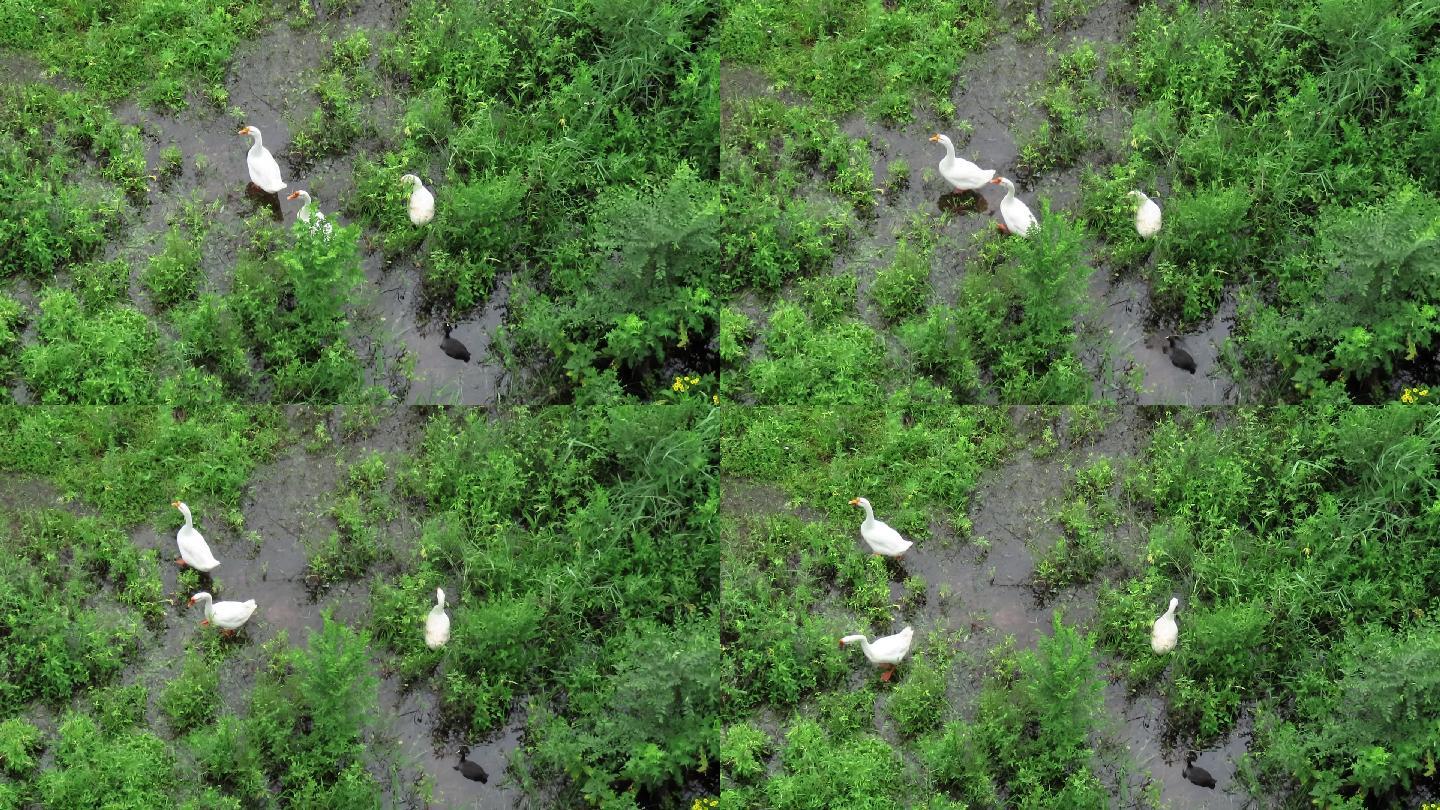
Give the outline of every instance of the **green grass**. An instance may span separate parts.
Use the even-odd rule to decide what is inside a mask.
[[[637,10],[619,3],[545,5],[511,0],[501,3],[421,3],[411,6],[399,33],[380,57],[380,73],[404,89],[401,132],[384,139],[383,152],[357,161],[358,194],[344,204],[347,212],[378,233],[377,243],[388,256],[417,252],[424,270],[426,299],[437,309],[461,317],[485,305],[502,275],[510,275],[510,319],[496,352],[511,369],[524,369],[531,400],[603,404],[658,396],[671,385],[667,363],[709,377],[716,363],[706,344],[716,325],[715,273],[720,207],[717,189],[718,71],[709,41],[717,8],[707,0],[677,0]],[[404,215],[405,190],[397,177],[416,172],[437,195],[437,215],[425,240]],[[350,56],[354,35],[336,46],[336,61]],[[343,118],[343,103],[324,101],[322,111]],[[340,92],[322,84],[322,98]]]
[[[111,102],[134,96],[143,104],[175,110],[187,106],[189,95],[196,92],[216,107],[223,107],[228,99],[223,82],[225,70],[238,43],[258,30],[271,4],[257,0],[228,0],[219,4],[192,0],[126,0],[115,5],[84,0],[59,6],[27,0],[6,0],[0,4],[0,46],[32,52],[67,78],[80,83],[102,101]]]
[[[1437,164],[1431,159],[1437,128],[1433,50],[1436,9],[1375,2],[1353,5],[1326,1],[1295,6],[1269,3],[1203,8],[1182,4],[1171,11],[1144,9],[1138,16],[1130,47],[1116,52],[1109,71],[1123,87],[1137,94],[1131,138],[1135,152],[1096,190],[1108,200],[1159,172],[1169,176],[1173,186],[1151,276],[1156,306],[1188,323],[1209,317],[1227,289],[1253,290],[1252,307],[1241,322],[1240,338],[1248,367],[1290,383],[1275,393],[1280,397],[1347,396],[1366,402],[1394,398],[1394,380],[1405,365],[1436,345],[1428,314],[1437,304],[1434,288],[1412,282],[1434,264],[1433,201],[1417,190],[1434,186]],[[1395,249],[1376,264],[1405,268],[1390,282],[1352,283],[1350,279],[1378,271],[1366,268],[1375,249]]]
[[[116,232],[125,214],[127,196],[138,197],[145,193],[146,163],[137,129],[120,124],[108,109],[78,93],[62,92],[44,85],[8,85],[0,90],[0,194],[9,202],[0,213],[0,276],[25,274],[36,280],[46,279],[55,271],[95,256],[100,247]],[[0,12],[0,32],[6,28]]]
[[[934,0],[890,6],[878,0],[849,4],[820,0],[780,5],[760,0],[743,0],[731,4],[721,29],[720,49],[723,59],[760,68],[782,88],[795,88],[831,113],[844,113],[860,108],[874,116],[900,122],[911,120],[913,105],[922,104],[946,117],[954,113],[949,97],[956,64],[986,41],[993,23],[991,6],[966,0]]]
[[[374,594],[376,637],[398,657],[401,670],[428,678],[433,668],[446,724],[465,735],[481,735],[504,724],[517,706],[528,706],[526,774],[554,786],[561,801],[629,808],[642,801],[674,803],[689,780],[713,778],[716,749],[715,702],[717,698],[714,603],[718,582],[713,466],[718,418],[710,408],[692,405],[604,409],[550,409],[491,423],[477,412],[431,420],[419,453],[399,469],[398,492],[425,507],[418,544],[403,557],[404,575],[378,586]],[[452,641],[438,654],[425,648],[417,623],[439,585],[452,603]]]

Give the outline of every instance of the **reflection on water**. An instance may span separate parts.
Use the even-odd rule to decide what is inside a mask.
[[[986,199],[978,193],[973,191],[957,191],[941,195],[937,201],[937,207],[941,212],[958,216],[973,213],[986,213],[989,209],[989,205]]]

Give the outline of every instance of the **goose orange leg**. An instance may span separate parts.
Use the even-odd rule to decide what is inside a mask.
[[[889,682],[893,676],[894,670],[894,666],[889,664],[882,674],[881,678],[882,682]]]

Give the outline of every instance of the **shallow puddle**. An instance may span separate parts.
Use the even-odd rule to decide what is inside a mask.
[[[1102,332],[1098,342],[1103,351],[1092,349],[1083,355],[1088,365],[1095,369],[1099,378],[1097,394],[1129,403],[1197,406],[1241,403],[1241,391],[1220,362],[1222,350],[1233,326],[1236,306],[1233,297],[1227,297],[1203,330],[1178,336],[1178,344],[1189,353],[1197,366],[1194,374],[1175,365],[1168,350],[1170,332],[1148,321],[1149,286],[1141,279],[1111,280],[1106,273],[1096,271],[1091,282],[1092,299],[1098,301],[1094,328]],[[1138,374],[1139,392],[1126,380]]]
[[[1251,806],[1253,800],[1236,783],[1235,776],[1238,760],[1248,751],[1249,725],[1248,718],[1241,721],[1220,746],[1197,752],[1196,766],[1208,771],[1216,781],[1216,788],[1206,788],[1192,783],[1184,776],[1185,754],[1192,749],[1179,749],[1165,746],[1166,730],[1164,701],[1154,694],[1128,695],[1122,683],[1110,682],[1104,692],[1106,713],[1113,722],[1115,742],[1122,746],[1131,767],[1125,773],[1127,790],[1134,796],[1151,791],[1157,792],[1162,806],[1200,810],[1218,810]]]

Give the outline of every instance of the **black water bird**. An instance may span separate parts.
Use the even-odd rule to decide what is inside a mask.
[[[467,759],[469,751],[469,747],[462,747],[459,751],[460,759],[459,763],[454,769],[460,771],[465,778],[483,783],[488,783],[488,775],[482,766]]]
[[[468,363],[471,358],[469,350],[459,341],[450,336],[451,327],[447,325],[444,330],[444,337],[441,342],[440,346],[443,352],[452,358],[460,360]]]
[[[1207,770],[1193,764],[1197,758],[1196,752],[1189,752],[1186,757],[1186,764],[1181,774],[1195,785],[1207,788],[1214,789],[1216,785],[1216,780]]]
[[[1197,366],[1193,358],[1187,350],[1177,344],[1179,337],[1171,334],[1167,339],[1167,348],[1172,364],[1192,374],[1196,373]]]

